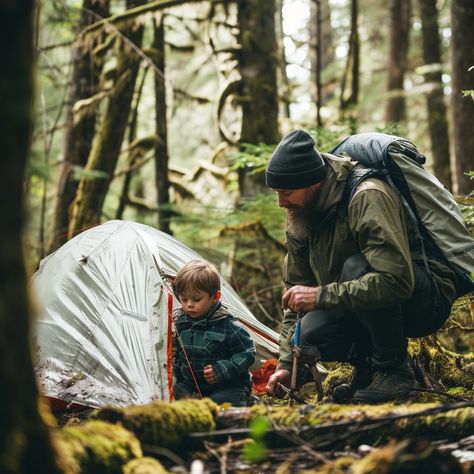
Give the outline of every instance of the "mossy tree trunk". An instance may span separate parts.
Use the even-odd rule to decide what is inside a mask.
[[[164,24],[164,15],[161,14],[160,19],[156,22],[154,34],[155,64],[158,70],[155,73],[155,88],[156,134],[158,139],[155,148],[155,178],[157,193],[158,215],[158,228],[164,232],[171,234],[170,220],[171,220],[169,188],[170,187],[168,163],[169,159],[167,141],[167,118],[166,95],[165,58]]]
[[[26,275],[22,247],[23,215],[23,182],[30,138],[32,119],[33,73],[33,33],[32,20],[34,5],[33,0],[18,0],[14,2],[0,2],[0,94],[2,101],[0,112],[0,138],[2,145],[2,171],[0,175],[0,208],[2,217],[0,227],[0,464],[0,472],[10,474],[38,472],[40,466],[43,473],[61,473],[56,463],[49,432],[39,412],[38,393],[34,377],[29,338],[30,333],[29,308]]]
[[[103,119],[97,131],[86,167],[86,171],[101,172],[99,177],[84,176],[80,181],[75,199],[72,205],[68,236],[72,236],[84,229],[99,223],[105,198],[118,160],[127,124],[141,58],[135,49],[141,47],[143,32],[143,27],[132,21],[123,28],[120,36],[116,41],[116,47],[117,63],[115,73],[116,79],[109,94],[107,106]],[[146,3],[144,0],[137,1],[127,0],[127,9]]]
[[[405,119],[405,102],[403,82],[407,66],[407,58],[409,42],[410,0],[390,0],[390,22],[389,45],[388,76],[387,90],[390,95],[387,102],[386,113],[386,122],[399,122]]]
[[[474,42],[474,3],[470,0],[453,0],[451,8],[452,32],[451,46],[452,70],[452,102],[453,124],[453,135],[457,189],[458,194],[469,194],[473,188],[472,182],[465,173],[474,169],[473,163],[474,147],[474,135],[472,127],[474,120],[474,97],[463,97],[463,90],[474,90],[474,70],[468,71],[474,64],[472,53],[472,46]]]
[[[423,58],[425,65],[432,69],[425,73],[425,82],[431,86],[427,94],[428,121],[432,152],[434,169],[434,173],[443,184],[450,189],[452,188],[448,127],[442,80],[441,60],[440,41],[438,23],[438,14],[436,0],[420,0],[420,6],[422,26],[423,52]]]
[[[84,42],[77,40],[73,46],[73,68],[68,98],[67,125],[61,169],[57,193],[52,233],[52,238],[49,248],[50,253],[66,242],[69,223],[69,208],[75,197],[78,183],[73,177],[75,166],[85,167],[89,156],[95,131],[96,119],[95,108],[83,114],[78,114],[74,118],[73,107],[78,101],[92,97],[99,92],[99,78],[102,68],[103,62],[101,58],[93,54],[93,50],[106,35],[101,35],[96,40]],[[78,33],[88,25],[93,23],[100,19],[109,15],[110,0],[84,0],[77,28]]]
[[[239,65],[242,78],[242,88],[240,98],[243,116],[242,122],[241,143],[256,143],[275,144],[278,140],[278,108],[276,74],[278,53],[275,32],[275,0],[243,0],[238,2],[239,42],[241,46]],[[242,196],[254,196],[265,189],[262,176],[250,176],[243,170],[240,174],[239,188]]]

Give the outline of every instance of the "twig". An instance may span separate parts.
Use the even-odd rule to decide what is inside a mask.
[[[150,445],[142,444],[142,448],[144,453],[148,453],[167,458],[177,465],[181,466],[186,467],[185,461],[179,456],[172,451],[166,448]]]

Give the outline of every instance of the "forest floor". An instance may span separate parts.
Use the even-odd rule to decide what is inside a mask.
[[[64,427],[81,427],[96,419],[117,423],[132,431],[140,441],[143,459],[152,459],[160,462],[164,470],[122,470],[128,474],[145,474],[159,472],[224,474],[229,473],[330,473],[334,474],[345,473],[474,473],[474,401],[438,403],[420,403],[388,404],[376,406],[358,405],[338,405],[323,402],[315,404],[293,405],[287,400],[271,404],[271,399],[264,397],[264,402],[251,407],[239,408],[222,406],[218,407],[208,400],[180,402],[154,402],[148,406],[97,410],[58,415],[58,422]],[[213,423],[204,422],[206,409],[212,411]],[[107,436],[114,439],[114,431],[109,428]],[[85,464],[79,472],[91,472]]]

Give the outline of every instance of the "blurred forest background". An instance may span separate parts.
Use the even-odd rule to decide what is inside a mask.
[[[37,73],[35,117],[26,185],[29,212],[26,236],[28,265],[32,272],[38,261],[84,229],[110,219],[126,219],[141,222],[171,233],[217,265],[260,320],[276,329],[280,318],[281,266],[284,253],[284,212],[278,209],[274,196],[264,187],[262,171],[273,148],[282,135],[300,126],[312,132],[319,149],[326,152],[351,132],[384,131],[408,137],[428,158],[428,168],[458,197],[469,223],[473,224],[472,183],[467,173],[474,170],[474,99],[470,96],[474,87],[474,3],[470,0],[244,0],[238,1],[52,0],[39,2],[35,13]],[[471,316],[472,304],[465,315]]]

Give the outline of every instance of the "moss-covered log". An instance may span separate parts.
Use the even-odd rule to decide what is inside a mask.
[[[68,426],[58,430],[55,434],[56,442],[61,458],[71,474],[81,473],[96,474],[121,474],[123,466],[131,460],[143,457],[140,443],[135,435],[121,426],[96,420],[77,426]]]
[[[135,459],[127,463],[123,468],[123,474],[166,474],[169,472],[163,467],[161,463],[153,458],[147,457]]]
[[[98,419],[114,423],[120,423],[127,429],[133,432],[143,444],[154,445],[171,449],[178,449],[190,432],[214,431],[215,427],[215,420],[217,413],[217,405],[209,399],[201,400],[184,400],[171,403],[162,401],[155,401],[146,405],[140,405],[121,408],[104,408],[93,415]]]
[[[257,416],[268,416],[276,430],[285,430],[296,431],[300,440],[312,443],[319,447],[329,447],[339,443],[348,444],[385,442],[392,438],[402,439],[408,436],[425,436],[435,439],[452,437],[456,439],[472,434],[474,430],[474,404],[465,403],[447,406],[436,404],[417,404],[407,405],[396,405],[392,404],[376,405],[348,405],[322,404],[314,406],[290,407],[279,407],[255,406],[250,411],[248,418],[252,419]]]

